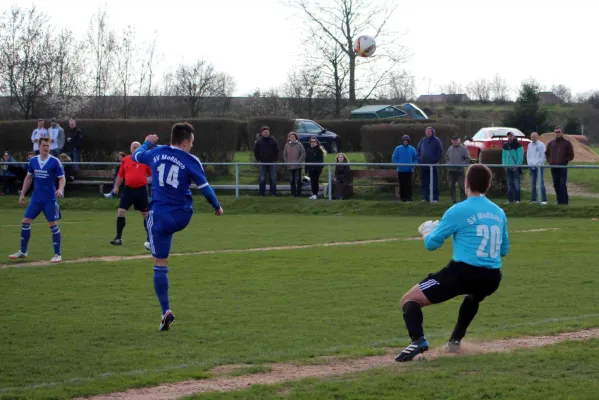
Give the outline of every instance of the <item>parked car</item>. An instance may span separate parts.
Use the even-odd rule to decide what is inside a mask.
[[[298,134],[300,143],[302,143],[307,149],[310,145],[310,138],[313,136],[317,137],[320,142],[329,153],[337,153],[340,148],[340,139],[337,134],[324,128],[312,120],[302,119],[295,119],[295,129]]]
[[[483,127],[471,138],[467,136],[464,141],[464,145],[468,150],[470,156],[473,162],[483,163],[485,151],[497,151],[502,149],[503,145],[507,139],[507,133],[511,131],[523,147],[525,154],[527,150],[528,145],[531,141],[519,130],[515,128],[503,127]]]

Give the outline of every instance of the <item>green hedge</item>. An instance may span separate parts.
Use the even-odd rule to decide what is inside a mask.
[[[396,124],[430,124],[434,122],[433,120],[394,119],[377,119],[373,120],[319,120],[315,122],[340,136],[340,148],[344,152],[355,152],[362,151],[361,134],[362,127],[368,125],[389,124],[393,121],[396,121]]]
[[[135,141],[142,141],[149,133],[156,133],[159,137],[159,143],[164,144],[169,142],[172,125],[181,120],[78,120],[77,125],[84,133],[84,141],[82,149],[82,160],[87,161],[114,161],[119,151],[129,152],[130,142]],[[227,119],[191,119],[186,121],[193,125],[196,131],[194,146],[191,152],[204,160],[223,162],[229,162],[233,160],[239,138],[239,132],[245,132],[245,122]],[[36,125],[36,121],[12,121],[8,122],[0,122],[0,140],[3,145],[3,150],[9,150],[13,152],[21,159],[26,159],[25,154],[32,149],[31,134]],[[68,121],[58,121],[59,125],[65,130],[65,135],[68,135]]]

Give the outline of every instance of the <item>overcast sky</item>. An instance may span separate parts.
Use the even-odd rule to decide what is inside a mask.
[[[453,80],[463,84],[479,78],[491,78],[497,73],[504,77],[512,88],[516,88],[522,80],[533,77],[543,85],[565,84],[575,93],[599,88],[599,76],[597,72],[596,23],[599,12],[599,3],[589,0],[504,0],[498,1],[464,0],[397,0],[399,5],[392,22],[394,29],[402,32],[402,41],[410,57],[402,67],[416,77],[417,94],[438,93],[441,86]],[[135,28],[138,38],[149,38],[156,32],[158,40],[158,52],[162,54],[159,74],[176,64],[204,58],[236,79],[236,95],[244,95],[256,88],[266,89],[282,85],[290,68],[301,61],[305,28],[303,17],[277,0],[180,0],[176,1],[136,0],[45,0],[32,2],[20,1],[22,7],[34,4],[48,14],[56,26],[68,26],[74,33],[83,37],[86,33],[90,18],[99,7],[106,7],[112,28],[118,31],[129,25]],[[4,12],[16,1],[0,0],[0,11]]]

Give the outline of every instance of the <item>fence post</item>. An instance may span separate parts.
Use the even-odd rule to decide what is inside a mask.
[[[235,194],[237,201],[239,198],[239,164],[235,164]]]
[[[328,192],[329,190],[328,197],[329,201],[332,201],[332,165],[330,164],[328,164]]]
[[[430,178],[429,187],[429,202],[433,202],[433,183],[434,185],[433,178],[434,174],[433,173],[433,166],[431,166],[429,170],[429,180]]]

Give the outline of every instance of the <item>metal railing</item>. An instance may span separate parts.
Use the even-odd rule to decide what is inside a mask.
[[[235,166],[235,193],[236,199],[239,199],[240,177],[240,166],[252,166],[256,167],[261,166],[299,166],[303,167],[310,166],[318,166],[327,167],[328,173],[326,185],[328,185],[328,199],[332,201],[332,193],[333,173],[334,167],[341,163],[286,163],[282,162],[272,163],[242,162],[202,162],[203,166]],[[434,170],[442,168],[467,168],[470,164],[466,165],[462,164],[412,164],[390,163],[368,163],[353,162],[342,164],[352,167],[387,167],[391,168],[406,167],[419,168],[424,167],[429,168],[429,201],[433,202],[434,180]],[[599,169],[599,165],[546,165],[540,166],[518,165],[484,164],[490,168],[518,168],[529,169],[533,168],[548,169]],[[120,162],[64,162],[63,165],[98,166],[119,166]],[[21,166],[27,164],[27,162],[10,162],[0,161],[0,166],[5,165],[16,165]]]

